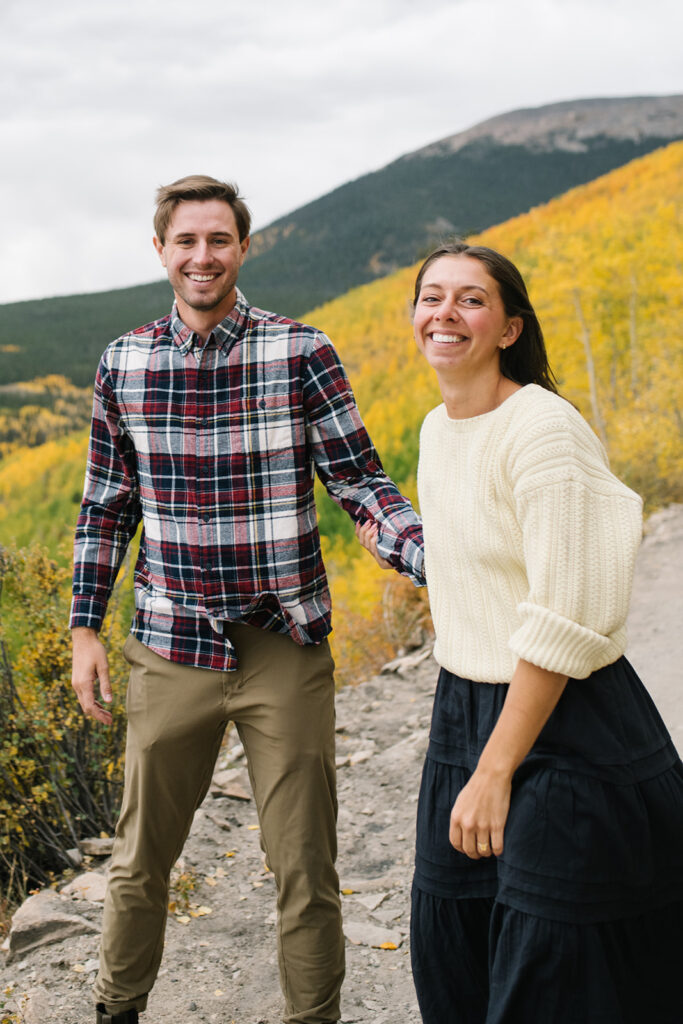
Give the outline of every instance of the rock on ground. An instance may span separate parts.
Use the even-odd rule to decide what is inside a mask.
[[[415,807],[437,670],[428,652],[394,664],[394,670],[340,692],[337,699],[339,801],[339,869],[347,937],[347,976],[343,992],[342,1019],[346,1024],[414,1024],[419,1018],[409,966],[409,893],[413,855]],[[276,959],[274,882],[263,863],[255,809],[251,800],[241,747],[237,744],[220,755],[215,785],[197,815],[176,873],[175,904],[169,917],[163,966],[142,1021],[146,1024],[217,1022],[221,1024],[277,1024],[282,1012]],[[683,662],[683,631],[679,620],[683,586],[677,566],[683,565],[683,505],[653,515],[640,553],[630,619],[629,655],[651,691],[681,749],[683,745],[683,700],[678,683]],[[0,1005],[14,1010],[21,1001],[26,1024],[36,1019],[72,1024],[93,1024],[90,989],[97,969],[98,934],[93,930],[15,954],[10,963],[0,961]],[[59,914],[84,920],[99,930],[102,904],[82,898],[88,888],[75,886],[73,896],[48,894]],[[84,870],[103,870],[102,862],[86,855]],[[45,1013],[45,992],[49,993],[49,1014]]]

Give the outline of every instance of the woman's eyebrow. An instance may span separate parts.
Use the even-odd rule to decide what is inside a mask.
[[[473,290],[477,290],[482,292],[488,296],[488,292],[485,287],[475,284],[466,284],[457,287],[462,291]],[[427,282],[422,285],[422,289],[433,288],[439,288],[445,291],[449,286],[440,282]]]

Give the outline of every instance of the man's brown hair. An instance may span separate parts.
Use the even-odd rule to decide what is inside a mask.
[[[236,185],[204,175],[188,175],[168,185],[159,187],[156,194],[156,210],[154,218],[155,235],[164,246],[166,232],[176,206],[182,201],[203,201],[215,199],[227,202],[233,211],[238,230],[240,243],[249,236],[251,221],[251,214]]]

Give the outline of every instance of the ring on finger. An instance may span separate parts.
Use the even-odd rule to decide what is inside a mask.
[[[488,841],[484,842],[477,841],[476,844],[478,852],[485,853],[489,851],[490,845]]]

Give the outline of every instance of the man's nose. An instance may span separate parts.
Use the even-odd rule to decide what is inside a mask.
[[[195,262],[202,264],[208,264],[211,260],[211,256],[210,247],[207,241],[203,240],[198,240],[196,246],[195,245],[194,258]]]

